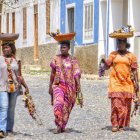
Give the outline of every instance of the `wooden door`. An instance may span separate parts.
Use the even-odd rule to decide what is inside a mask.
[[[38,45],[38,5],[34,5],[34,59],[36,62],[39,58],[39,54]]]

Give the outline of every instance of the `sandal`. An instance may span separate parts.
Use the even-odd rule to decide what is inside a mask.
[[[6,136],[4,132],[5,131],[0,131],[0,138],[5,138]]]
[[[124,127],[123,126],[119,126],[119,131],[124,131]]]
[[[112,127],[112,132],[117,132],[119,130],[118,127]]]

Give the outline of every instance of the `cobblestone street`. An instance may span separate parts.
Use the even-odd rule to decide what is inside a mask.
[[[16,108],[15,125],[14,129],[15,131],[15,136],[10,136],[5,139],[8,140],[139,140],[140,136],[140,116],[133,117],[131,121],[131,126],[129,130],[123,132],[113,133],[111,132],[110,115],[110,102],[107,96],[107,80],[82,80],[82,91],[84,95],[84,108],[81,109],[79,106],[75,106],[71,114],[67,128],[66,132],[61,134],[57,135],[52,132],[55,127],[54,122],[53,109],[50,103],[50,97],[48,93],[48,79],[47,75],[38,76],[32,75],[26,75],[25,78],[30,88],[31,93],[37,108],[37,111],[41,118],[43,122],[44,126],[38,126],[31,118],[28,113],[26,108],[24,108],[24,104],[22,101],[22,95],[18,99]]]

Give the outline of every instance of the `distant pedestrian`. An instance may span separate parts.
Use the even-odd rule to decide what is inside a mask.
[[[139,91],[138,80],[138,75],[137,71],[138,67],[136,56],[132,53],[128,51],[130,45],[131,44],[127,43],[127,34],[129,33],[122,33],[121,35],[120,30],[117,37],[117,35],[113,38],[116,38],[117,46],[117,50],[110,53],[110,54],[107,60],[103,59],[102,58],[102,63],[104,63],[106,69],[112,68],[110,74],[109,83],[109,87],[108,91],[109,93],[109,97],[111,100],[111,115],[112,131],[115,132],[119,131],[124,129],[124,127],[129,127],[130,121],[131,106],[132,100],[137,95],[135,94]],[[116,33],[117,32],[113,33],[116,34]],[[120,34],[121,36],[121,37],[119,36]]]
[[[51,73],[50,80],[49,92],[52,98],[52,103],[54,106],[55,123],[57,127],[57,129],[55,133],[61,133],[65,131],[65,128],[69,118],[71,111],[74,106],[75,102],[80,90],[81,90],[80,84],[80,80],[81,74],[79,67],[78,62],[75,57],[74,57],[69,54],[70,46],[70,39],[72,39],[73,38],[75,34],[64,34],[61,36],[62,35],[57,35],[58,39],[55,38],[55,35],[54,37],[60,44],[61,45],[60,49],[61,53],[60,55],[56,55],[52,61],[50,65],[52,69]],[[71,38],[67,39],[69,38],[65,38],[69,36]],[[82,100],[81,103],[82,105]]]
[[[18,37],[18,34],[0,34],[0,41],[1,39],[3,43],[2,46],[2,50],[3,54],[4,55],[0,56],[0,138],[4,138],[6,135],[6,133],[13,133],[14,119],[15,110],[16,102],[18,94],[20,94],[21,90],[20,85],[22,85],[25,87],[25,91],[28,91],[28,87],[25,82],[22,76],[20,66],[20,61],[17,61],[16,56],[16,49],[14,43],[15,39],[19,38]]]

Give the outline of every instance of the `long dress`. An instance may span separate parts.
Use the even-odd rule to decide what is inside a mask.
[[[55,75],[53,85],[53,100],[54,108],[55,124],[59,127],[63,129],[65,129],[65,127],[68,121],[69,117],[69,116],[74,105],[76,100],[76,84],[75,79],[76,77],[80,78],[81,75],[78,63],[76,59],[69,55],[68,57],[64,57],[60,55],[56,55],[58,56],[55,56],[50,65],[52,69],[56,70],[55,71]],[[59,84],[56,82],[59,78]]]
[[[138,68],[137,61],[137,60],[134,54],[130,52],[127,52],[124,56],[120,55],[116,50],[109,55],[109,57],[106,62],[109,67],[112,67],[110,75],[108,91],[109,95],[109,97],[111,100],[111,120],[112,126],[128,127],[130,123],[131,101],[132,102],[133,97],[135,96],[134,87],[131,77],[132,73],[132,69],[135,70]]]

